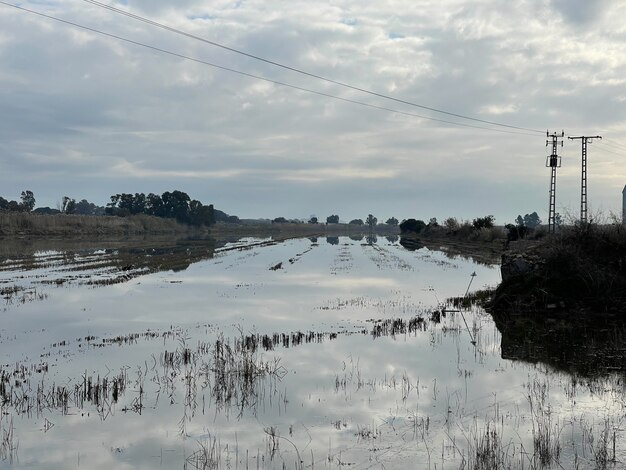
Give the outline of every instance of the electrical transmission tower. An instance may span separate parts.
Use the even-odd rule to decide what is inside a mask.
[[[588,142],[590,143],[594,139],[602,139],[602,136],[581,136],[571,137],[571,136],[567,139],[575,140],[580,138],[582,145],[582,166],[581,189],[581,205],[580,220],[581,224],[587,223],[587,146]]]
[[[556,223],[556,182],[557,168],[561,167],[561,157],[557,155],[557,149],[559,142],[563,147],[563,140],[564,134],[563,130],[560,136],[555,132],[551,134],[547,130],[546,135],[552,140],[546,140],[546,147],[551,143],[552,147],[551,155],[548,156],[546,160],[546,167],[550,167],[551,171],[549,207],[548,226],[548,231],[552,233],[555,231]]]

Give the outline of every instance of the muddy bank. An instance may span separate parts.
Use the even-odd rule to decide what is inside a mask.
[[[182,235],[198,237],[205,235],[216,237],[232,236],[245,237],[261,237],[278,236],[285,238],[300,236],[333,236],[363,234],[394,235],[399,233],[398,226],[378,225],[371,230],[367,226],[351,224],[265,223],[218,223],[210,227],[198,227],[180,223],[175,220],[142,214],[125,217],[107,216],[97,216],[0,212],[0,237],[5,239],[22,238],[42,239],[49,238],[71,238],[123,236],[128,237],[166,235]]]
[[[496,291],[490,307],[493,312],[565,312],[568,316],[580,312],[622,316],[626,305],[626,234],[622,226],[603,226],[588,225],[580,227],[570,227],[539,241],[514,244],[503,254],[501,268],[502,282]]]

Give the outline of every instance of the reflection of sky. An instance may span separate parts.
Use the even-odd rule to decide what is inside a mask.
[[[92,408],[70,410],[69,417],[46,411],[43,416],[16,417],[14,423],[19,441],[19,466],[62,468],[82,465],[88,468],[179,468],[209,435],[218,438],[222,456],[256,468],[257,452],[264,468],[293,467],[296,446],[305,465],[329,466],[328,458],[358,468],[401,468],[430,459],[458,469],[472,432],[480,432],[486,420],[495,420],[504,438],[533,449],[527,385],[535,380],[549,385],[548,398],[560,426],[573,417],[594,416],[600,409],[610,417],[619,406],[621,394],[590,393],[582,386],[574,393],[568,375],[548,372],[544,366],[533,366],[500,359],[500,336],[489,316],[476,309],[464,315],[478,343],[474,349],[460,314],[448,314],[439,325],[428,323],[425,331],[377,338],[360,333],[263,353],[263,359],[278,358],[289,373],[280,380],[259,382],[256,405],[237,417],[237,410],[218,410],[208,389],[198,388],[195,414],[184,421],[184,437],[180,436],[185,386],[179,378],[174,395],[156,394],[159,368],[152,369],[162,351],[180,349],[182,336],[192,349],[201,341],[211,341],[219,330],[231,338],[238,330],[263,333],[305,331],[332,332],[371,328],[371,320],[427,315],[441,299],[464,294],[472,272],[476,272],[473,288],[498,284],[499,270],[423,249],[412,253],[385,241],[374,247],[342,237],[338,245],[298,240],[242,251],[229,251],[180,272],[160,272],[113,286],[94,288],[72,286],[47,289],[48,299],[11,307],[3,314],[0,349],[3,364],[47,360],[51,365],[46,381],[67,384],[80,383],[82,374],[113,375],[125,367],[130,378],[138,378],[138,370],[149,371],[144,383],[146,407],[141,414],[121,411],[136,397],[139,384],[131,383],[125,395],[103,421]],[[140,338],[134,345],[88,348],[78,339],[91,334],[100,338],[150,330],[165,332],[173,330],[183,334],[154,340]],[[279,452],[270,463],[265,430],[271,427],[291,442],[279,439]],[[54,423],[54,427],[43,433],[44,418]],[[572,457],[572,449],[563,449],[563,462]],[[50,347],[63,339],[70,343],[65,347]],[[572,428],[570,435],[579,436],[580,426]],[[282,261],[282,269],[269,269]]]

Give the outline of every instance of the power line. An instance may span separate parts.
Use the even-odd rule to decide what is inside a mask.
[[[608,140],[607,142],[606,139],[603,143],[608,146],[614,148],[622,150],[626,150],[626,146],[616,142]]]
[[[610,150],[600,145],[600,146],[597,147],[598,149],[604,152],[610,153],[621,157],[626,158],[626,154],[622,153],[619,153],[612,150]]]
[[[204,43],[278,67],[300,74],[353,90],[407,105],[450,116],[496,126],[525,131],[539,133],[544,133],[540,130],[506,124],[493,121],[485,120],[447,111],[394,97],[363,88],[316,74],[294,67],[287,65],[219,43],[192,34],[132,13],[100,2],[95,0],[82,0],[85,2],[114,12],[145,23]]]
[[[610,139],[604,139],[604,143],[608,143],[607,142],[613,145],[615,145],[626,149],[626,145],[623,144]]]
[[[497,129],[435,118],[407,112],[350,99],[314,90],[283,82],[252,74],[199,59],[175,52],[164,49],[103,31],[29,9],[9,3],[0,0],[0,4],[42,17],[118,40],[172,56],[209,66],[225,71],[274,84],[317,95],[370,108],[399,114],[451,125],[490,131],[518,135],[535,135],[525,132],[520,132],[503,129]]]

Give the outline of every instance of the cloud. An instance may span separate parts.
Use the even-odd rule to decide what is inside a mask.
[[[606,12],[606,7],[610,5],[609,0],[550,0],[555,10],[562,15],[565,20],[575,26],[585,26],[593,23],[603,16]]]
[[[247,217],[304,217],[338,212],[346,220],[375,211],[378,217],[473,217],[491,212],[504,221],[521,213],[546,210],[545,137],[505,134],[449,125],[364,107],[248,78],[80,30],[0,5],[0,108],[6,117],[0,130],[0,182],[4,197],[14,198],[25,188],[33,189],[40,204],[52,205],[66,194],[103,204],[114,192],[160,192],[178,188],[225,211]],[[623,145],[626,120],[623,89],[626,72],[625,7],[613,2],[580,2],[578,11],[568,2],[465,2],[456,0],[388,3],[347,1],[337,5],[302,2],[172,2],[130,0],[117,6],[212,40],[337,80],[441,109],[530,128],[599,133]],[[25,2],[24,6],[174,52],[345,98],[452,121],[459,119],[360,93],[163,31],[81,2]],[[559,200],[576,208],[578,147],[567,145],[563,151],[569,166],[559,178]],[[621,201],[611,188],[590,182],[590,199],[612,208]],[[615,157],[611,175],[626,175],[626,160]]]

